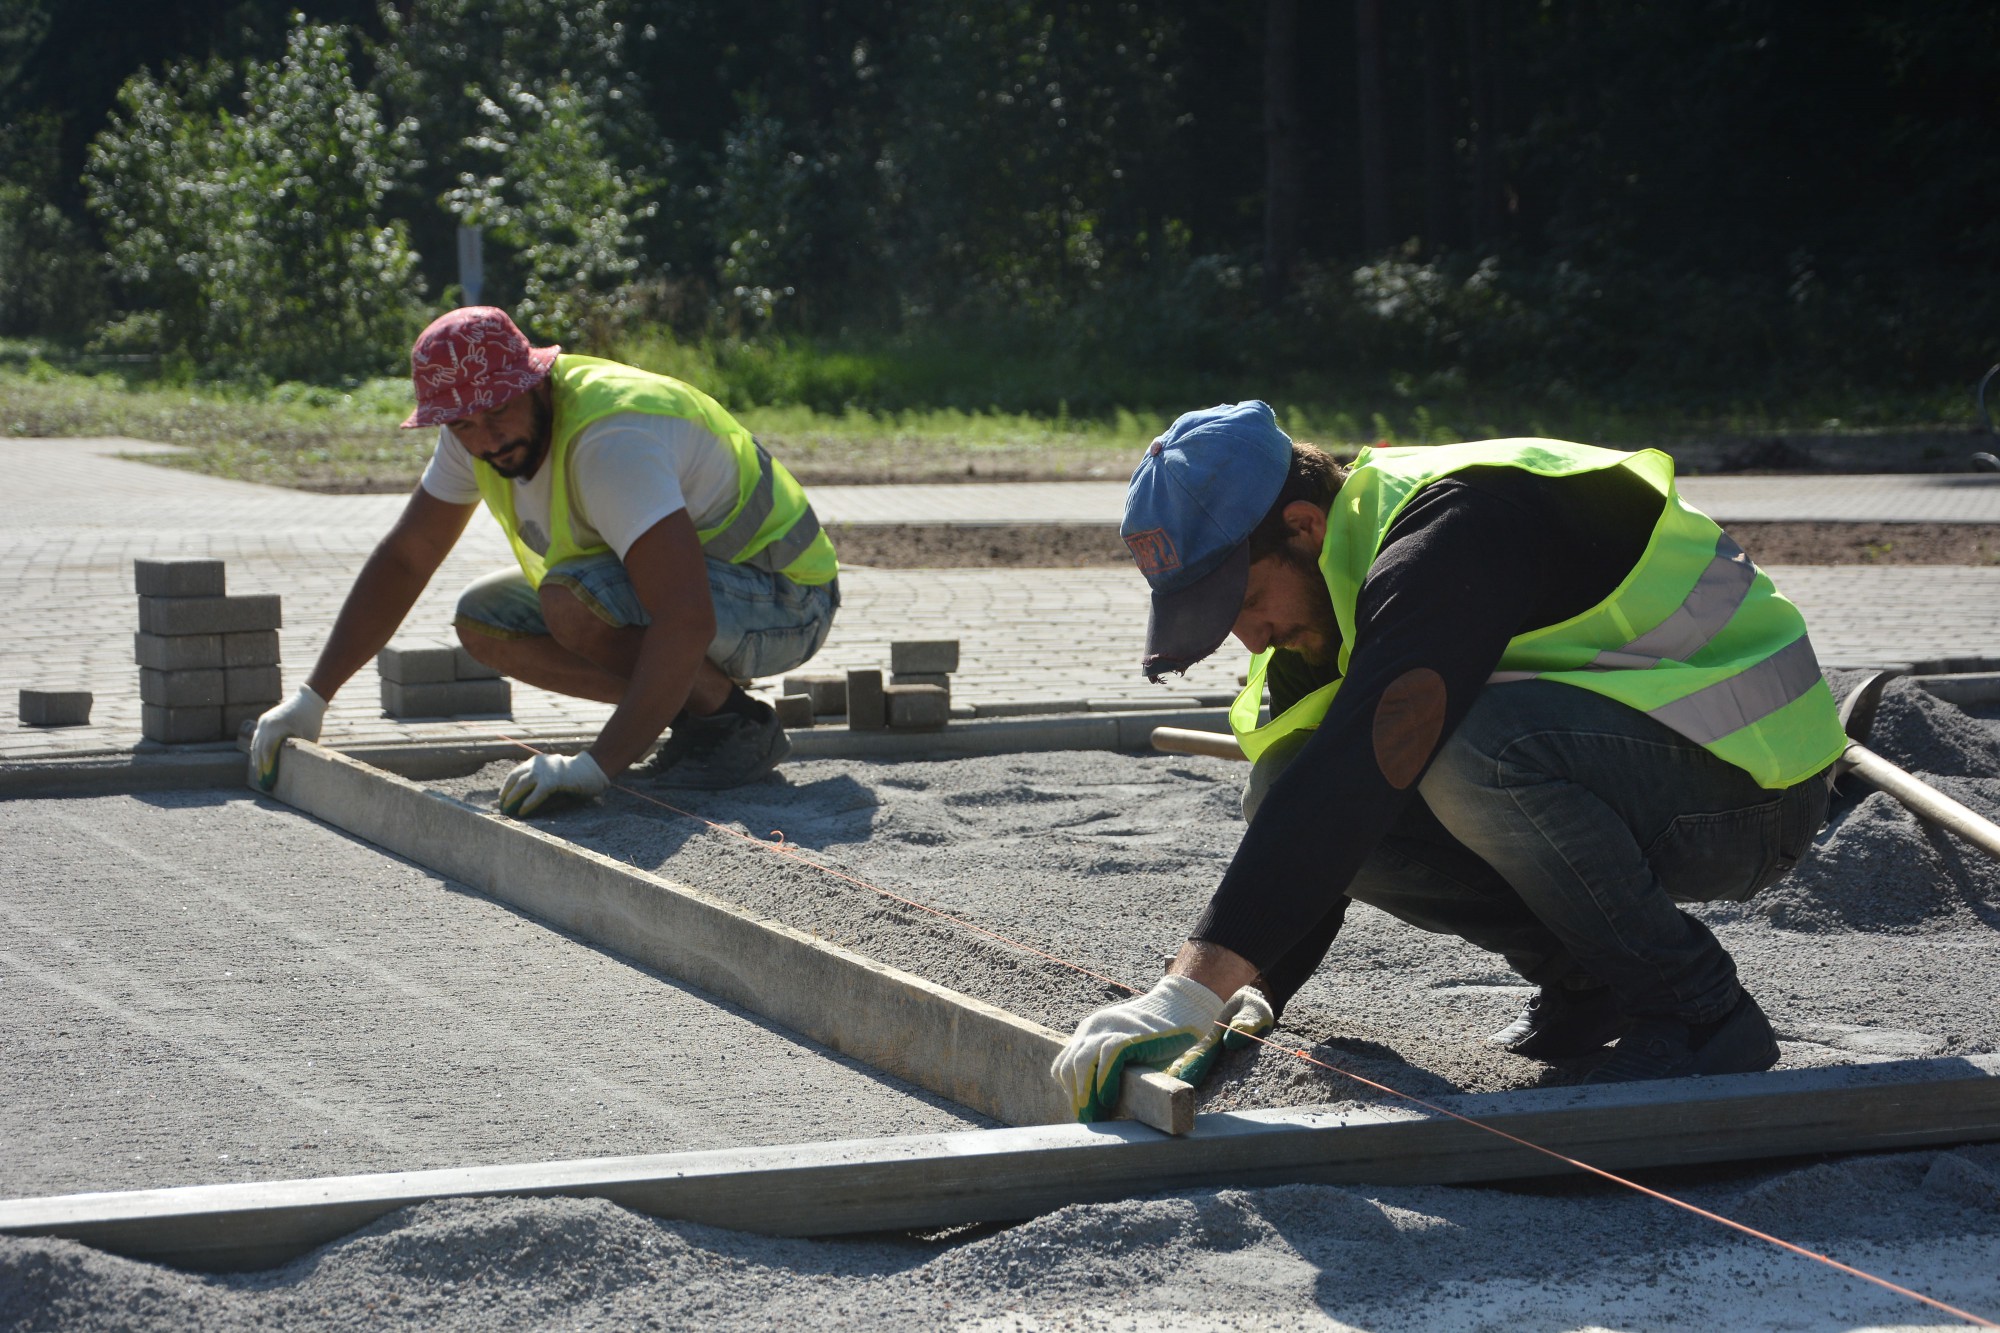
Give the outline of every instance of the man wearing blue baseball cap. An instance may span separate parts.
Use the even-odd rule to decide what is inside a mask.
[[[1617,1040],[1590,1082],[1769,1069],[1779,1056],[1771,1027],[1716,938],[1678,903],[1749,897],[1791,868],[1825,818],[1828,770],[1846,742],[1799,613],[1717,525],[1678,497],[1670,458],[1531,438],[1361,451],[1350,469],[1283,434],[1266,404],[1253,401],[1186,414],[1149,446],[1131,481],[1122,533],[1153,593],[1143,667],[1152,680],[1208,657],[1232,634],[1255,656],[1230,722],[1254,768],[1245,796],[1246,834],[1220,886],[1156,988],[1085,1018],[1053,1067],[1080,1120],[1109,1116],[1126,1063],[1205,1069],[1223,1037],[1266,1029],[1331,948],[1350,900],[1366,901],[1419,928],[1456,935],[1500,955],[1538,990],[1523,1013],[1491,1040],[1539,1060],[1586,1056]]]

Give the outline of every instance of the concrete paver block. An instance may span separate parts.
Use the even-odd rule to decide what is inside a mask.
[[[853,730],[879,730],[886,724],[886,705],[883,673],[878,669],[858,669],[847,672],[846,684],[848,727]]]
[[[477,714],[507,714],[512,712],[510,683],[504,679],[407,684],[385,679],[381,682],[383,711],[396,718],[429,717],[450,717]]]
[[[281,661],[279,633],[274,630],[256,630],[221,635],[221,666],[228,668],[260,667],[275,666]]]
[[[163,743],[187,743],[223,740],[221,706],[199,707],[172,707],[144,704],[142,708],[142,732],[147,739]]]
[[[779,697],[772,702],[778,722],[787,729],[808,728],[814,726],[814,712],[811,696],[804,694],[788,694]]]
[[[841,715],[847,713],[847,679],[844,674],[824,673],[796,673],[783,676],[782,695],[804,695],[809,698],[813,714],[817,716]]]
[[[891,674],[890,683],[891,687],[904,686],[932,686],[944,690],[949,703],[951,688],[951,674],[941,672],[930,672],[908,673],[899,672]]]
[[[19,691],[19,719],[24,725],[42,727],[79,726],[88,724],[94,695],[88,691],[58,691],[24,688]]]
[[[224,663],[223,635],[212,634],[167,636],[140,632],[134,635],[134,655],[136,663],[142,667],[158,671],[177,671],[221,668]]]
[[[225,562],[218,559],[190,558],[137,558],[134,562],[136,592],[142,596],[183,597],[220,597],[225,591]]]
[[[226,669],[225,674],[223,703],[231,705],[268,705],[278,701],[282,693],[281,669],[276,666],[256,666]]]
[[[222,710],[223,740],[234,739],[242,735],[244,728],[253,725],[260,716],[272,706],[272,702],[251,702],[247,703],[225,704]]]
[[[897,641],[891,643],[891,670],[897,674],[920,673],[948,673],[958,670],[960,653],[959,639],[943,640]]]
[[[143,597],[139,598],[141,632],[160,635],[215,634],[277,629],[281,627],[280,598],[276,595],[265,594],[227,597]]]
[[[404,643],[388,645],[378,654],[377,666],[383,680],[407,685],[451,682],[459,678],[457,660],[459,650],[453,645]]]
[[[463,680],[501,679],[502,675],[498,669],[479,661],[462,645],[454,645],[455,663],[455,679]]]
[[[890,685],[884,691],[887,708],[887,721],[890,728],[898,730],[939,730],[945,726],[949,717],[949,702],[947,690],[933,685]]]
[[[170,709],[218,707],[225,702],[225,673],[219,669],[208,669],[165,672],[142,668],[140,672],[140,694],[143,703]]]

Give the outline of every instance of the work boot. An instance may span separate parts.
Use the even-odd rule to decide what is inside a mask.
[[[1590,1053],[1629,1031],[1632,1021],[1623,1014],[1610,987],[1600,986],[1578,989],[1556,984],[1540,988],[1513,1022],[1487,1039],[1515,1054],[1544,1061],[1570,1058]]]
[[[705,717],[684,717],[673,726],[669,739],[641,771],[659,786],[678,789],[721,790],[743,785],[769,774],[791,752],[790,742],[772,707],[760,700],[749,700],[752,707],[744,711],[726,709]]]
[[[1606,1061],[1583,1080],[1587,1083],[1613,1083],[1677,1077],[1763,1071],[1775,1065],[1780,1054],[1770,1022],[1753,998],[1745,991],[1727,1015],[1716,1022],[1693,1026],[1670,1019],[1649,1019],[1636,1022]]]

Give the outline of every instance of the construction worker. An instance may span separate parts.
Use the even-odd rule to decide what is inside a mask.
[[[540,755],[515,767],[501,786],[502,811],[518,817],[596,796],[671,725],[671,736],[648,766],[654,781],[676,787],[722,790],[770,773],[791,747],[771,708],[735,682],[798,667],[823,645],[839,603],[836,556],[800,485],[713,399],[684,383],[613,362],[534,347],[503,311],[469,306],[437,318],[413,344],[412,373],[417,405],[403,428],[438,427],[435,451],[403,514],[364,566],[305,685],[258,721],[251,748],[252,777],[269,790],[284,737],[318,738],[327,705],[341,685],[388,642],[483,500],[512,545],[519,564],[474,581],[459,597],[455,621],[459,641],[480,661],[528,684],[617,706],[589,750],[575,756]]]
[[[1206,658],[1232,633],[1256,656],[1230,722],[1254,767],[1246,793],[1247,829],[1228,872],[1159,986],[1087,1017],[1053,1066],[1082,1120],[1110,1114],[1124,1063],[1163,1063],[1232,1027],[1266,1028],[1326,955],[1352,899],[1496,952],[1538,989],[1522,1014],[1490,1039],[1520,1055],[1559,1060],[1618,1045],[1588,1078],[1599,1082],[1768,1069],[1779,1057],[1771,1027],[1715,937],[1677,903],[1748,897],[1786,872],[1825,820],[1828,770],[1846,741],[1798,612],[1716,524],[1678,498],[1670,458],[1532,438],[1362,451],[1350,469],[1283,434],[1262,402],[1187,413],[1148,448],[1131,481],[1122,532],[1153,592],[1143,669],[1152,680]],[[1260,724],[1259,703],[1268,685],[1272,720]]]

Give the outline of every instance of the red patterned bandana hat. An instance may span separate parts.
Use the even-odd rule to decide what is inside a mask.
[[[433,321],[418,337],[411,352],[412,378],[418,408],[401,424],[404,429],[435,426],[459,420],[500,405],[544,382],[561,347],[531,348],[527,338],[504,311],[487,305],[455,309]]]

